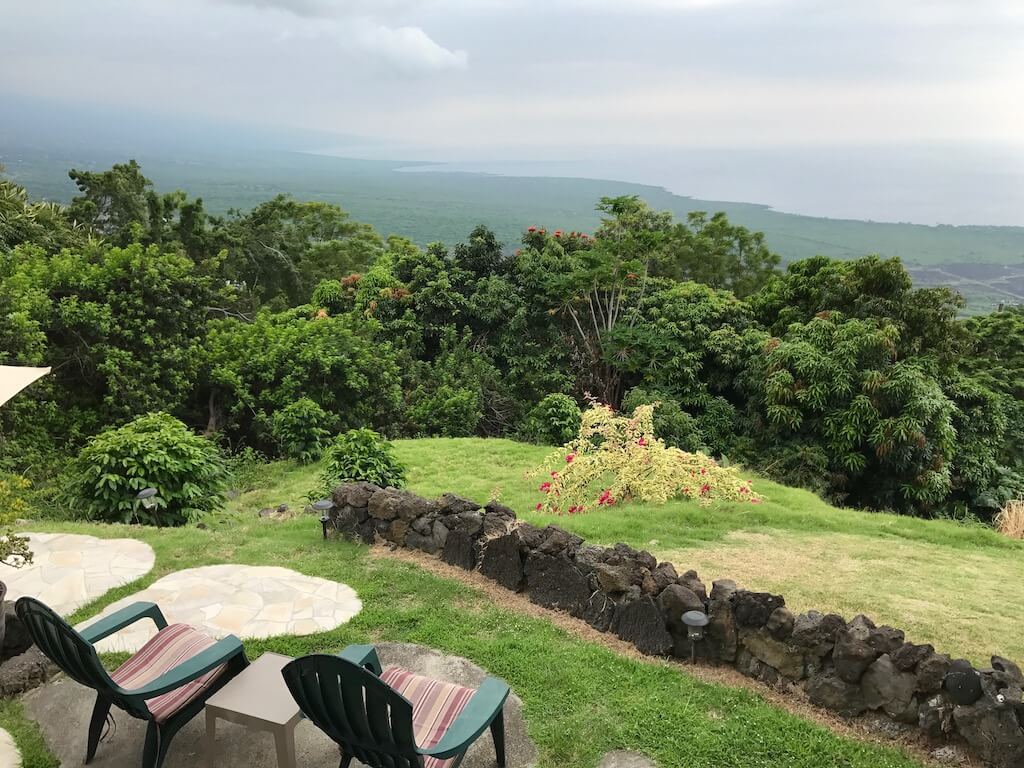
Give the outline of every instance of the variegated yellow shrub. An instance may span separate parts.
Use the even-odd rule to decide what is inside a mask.
[[[532,475],[542,479],[538,489],[545,496],[536,509],[555,514],[580,514],[596,506],[609,506],[630,500],[663,503],[672,498],[690,498],[703,503],[720,500],[759,502],[760,498],[734,468],[722,467],[706,454],[685,452],[666,445],[654,435],[653,414],[656,404],[638,406],[630,416],[615,412],[609,405],[594,405],[582,414],[579,436],[549,455]]]

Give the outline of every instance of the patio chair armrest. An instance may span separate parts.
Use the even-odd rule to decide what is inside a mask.
[[[149,618],[153,620],[158,630],[167,627],[167,622],[160,609],[155,603],[140,601],[125,607],[79,631],[80,636],[90,644],[94,644],[101,640],[142,619]]]
[[[349,645],[338,654],[338,657],[362,667],[367,668],[379,677],[382,673],[382,667],[375,649],[374,645]]]
[[[145,700],[170,692],[226,663],[239,654],[244,654],[243,645],[237,637],[232,635],[220,640],[212,646],[171,669],[141,688],[129,690],[122,689],[124,695]]]
[[[509,687],[504,681],[488,676],[437,744],[433,747],[427,749],[417,748],[420,754],[440,759],[447,759],[463,752],[487,728],[496,717],[501,715],[505,701],[509,693]]]

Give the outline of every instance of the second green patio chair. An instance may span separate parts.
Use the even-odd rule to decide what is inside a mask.
[[[488,676],[477,690],[421,676],[399,667],[382,668],[373,646],[357,645],[346,648],[339,656],[311,655],[293,661],[281,670],[287,685],[304,715],[340,746],[342,768],[347,768],[354,758],[373,768],[458,768],[471,744],[489,727],[494,741],[498,766],[505,766],[503,706],[510,690],[503,681]]]

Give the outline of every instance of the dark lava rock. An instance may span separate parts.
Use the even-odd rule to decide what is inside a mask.
[[[726,600],[732,597],[738,590],[736,582],[730,579],[721,579],[713,582],[710,597],[713,600]]]
[[[919,662],[916,669],[917,687],[920,692],[930,695],[936,693],[941,690],[943,682],[950,669],[952,661],[948,655],[933,652]]]
[[[446,538],[441,557],[444,562],[460,567],[466,570],[474,570],[477,562],[477,548],[473,538],[465,532],[460,530],[450,530]]]
[[[619,605],[615,612],[612,623],[612,630],[622,639],[632,643],[643,653],[649,655],[668,655],[673,649],[673,640],[666,628],[662,614],[652,598],[645,595],[639,599]]]
[[[540,546],[544,539],[546,533],[545,529],[541,529],[529,523],[521,522],[517,528],[517,532],[519,536],[521,544],[521,550],[524,555],[531,551],[535,550]]]
[[[775,609],[769,617],[766,623],[766,627],[769,633],[777,640],[785,640],[791,636],[795,623],[795,617],[789,609],[783,606]]]
[[[857,683],[865,671],[881,654],[868,641],[875,626],[866,617],[858,616],[849,625],[845,631],[839,633],[833,651],[833,659],[837,675],[846,683]]]
[[[544,529],[544,537],[537,549],[539,553],[553,556],[572,557],[583,542],[582,538],[556,526],[552,525]]]
[[[655,594],[659,593],[671,584],[675,583],[679,578],[672,563],[667,562],[659,563],[652,573],[651,577],[655,585]]]
[[[36,647],[31,647],[23,653],[6,660],[0,667],[0,697],[9,698],[42,685],[47,679],[58,671],[56,666]]]
[[[759,627],[764,626],[772,612],[777,608],[785,605],[785,601],[781,596],[740,590],[733,595],[732,601],[737,625],[743,627]]]
[[[610,631],[617,606],[615,601],[602,592],[594,592],[590,596],[582,617],[586,622],[599,631],[606,632]]]
[[[736,669],[743,674],[771,687],[778,686],[784,681],[778,670],[753,655],[745,648],[741,648],[737,654]]]
[[[901,648],[905,639],[903,631],[887,626],[872,628],[868,638],[868,644],[880,654],[891,654]]]
[[[845,631],[847,626],[845,620],[836,614],[822,614],[816,611],[811,611],[796,616],[790,641],[795,644],[807,649],[810,656],[820,659],[831,653],[839,633]]]
[[[958,732],[981,760],[995,768],[1020,768],[1024,763],[1024,732],[1017,711],[1018,702],[1011,701],[996,690],[995,681],[985,675],[983,695],[972,704],[955,706],[953,715]],[[954,670],[958,665],[954,661]]]
[[[912,673],[902,672],[895,667],[888,654],[884,654],[869,667],[861,679],[861,686],[866,706],[871,709],[882,709],[891,717],[902,722],[918,722],[918,703],[914,696],[916,688],[916,678]]]
[[[701,600],[706,602],[708,598],[706,588],[695,570],[688,570],[679,579],[679,583],[694,592]]]
[[[331,497],[336,507],[349,506],[357,508],[367,508],[371,497],[377,492],[383,489],[370,482],[357,482],[342,485],[334,490]]]
[[[459,531],[471,537],[475,538],[482,532],[483,526],[483,513],[477,510],[468,510],[456,514],[444,515],[440,517],[450,531]]]
[[[936,696],[920,704],[918,712],[918,725],[928,738],[934,742],[947,740],[953,733],[955,728],[953,717],[954,705],[943,696]]]
[[[473,501],[452,493],[444,493],[437,501],[437,509],[439,514],[444,515],[458,515],[465,512],[473,512],[481,509],[481,506]]]
[[[738,647],[738,631],[730,599],[712,599],[709,608],[709,624],[706,630],[706,637],[704,644],[710,657],[726,663],[732,663],[736,658]]]
[[[818,674],[808,680],[805,686],[805,690],[811,703],[817,706],[822,707],[848,718],[856,717],[867,709],[860,685],[849,683],[832,674]]]
[[[531,601],[546,607],[554,608],[566,611],[575,616],[581,617],[586,609],[591,593],[586,576],[576,564],[564,557],[541,554],[534,554],[527,559],[525,565],[526,588]]]
[[[890,654],[893,665],[899,670],[911,672],[917,669],[918,664],[930,655],[934,653],[934,648],[930,644],[920,645],[908,642],[905,643]]]
[[[487,540],[483,547],[480,565],[480,570],[484,575],[510,590],[517,591],[522,587],[524,579],[524,571],[519,538],[515,531]]]
[[[625,593],[630,587],[634,585],[632,572],[624,566],[614,566],[603,563],[598,563],[593,568],[599,588],[608,594]]]
[[[740,631],[739,642],[751,655],[778,671],[780,675],[790,680],[799,680],[804,676],[805,670],[804,656],[800,649],[778,640],[773,637],[764,629],[753,629],[747,628]]]
[[[2,653],[0,657],[4,660],[20,655],[33,646],[33,641],[27,629],[21,621],[15,610],[15,604],[9,600],[2,603],[4,625],[2,635]]]
[[[657,598],[657,604],[663,613],[665,622],[674,632],[684,634],[688,631],[682,620],[682,615],[689,611],[697,611],[704,612],[705,608],[703,601],[692,591],[686,587],[676,584],[672,584],[664,589]]]

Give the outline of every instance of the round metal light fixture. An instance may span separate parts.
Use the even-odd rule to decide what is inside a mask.
[[[696,643],[702,640],[705,635],[705,627],[709,624],[710,620],[705,612],[696,610],[684,612],[682,616],[682,621],[687,628],[687,636],[690,644],[691,658],[691,663],[695,663],[695,657]]]
[[[334,508],[334,502],[330,499],[322,499],[315,502],[311,505],[314,510],[321,513],[320,518],[323,534],[323,538],[327,539],[327,531],[331,521],[328,511]]]

